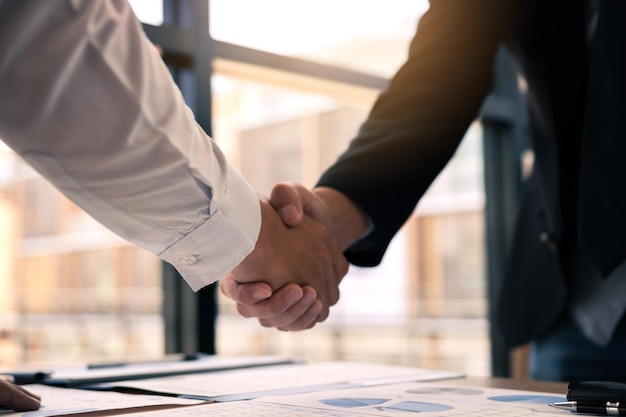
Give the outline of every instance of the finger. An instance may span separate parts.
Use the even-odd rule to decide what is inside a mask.
[[[294,284],[287,284],[278,290],[269,298],[251,305],[237,304],[237,312],[245,318],[255,317],[261,319],[271,319],[279,316],[283,314],[300,301],[304,295],[304,291],[300,285]],[[271,328],[276,326],[267,326]]]
[[[19,385],[14,385],[15,387],[16,388],[21,391],[25,394],[39,401],[41,400],[41,396],[35,393],[29,391],[23,387]]]
[[[334,285],[330,285],[328,297],[329,297],[329,306],[335,305],[338,301],[340,296],[339,289],[339,285],[344,277],[347,273],[349,269],[349,263],[343,254],[339,251],[337,246],[332,252],[332,263],[334,270],[334,275],[336,278]]]
[[[302,220],[304,212],[300,195],[292,185],[285,183],[276,183],[271,191],[270,198],[270,204],[274,207],[285,224],[291,227],[297,226]]]
[[[252,305],[269,298],[272,296],[272,290],[269,284],[264,282],[240,283],[237,281],[229,274],[220,280],[220,289],[222,293],[239,304],[246,305]]]
[[[40,397],[30,392],[23,388],[6,381],[0,381],[0,404],[16,411],[30,411],[39,409],[40,405]]]
[[[301,184],[299,183],[293,182],[289,184],[298,194],[300,198],[304,213],[305,214],[320,222],[326,222],[327,213],[327,208],[321,198]]]
[[[319,300],[315,300],[306,310],[300,317],[290,324],[286,326],[278,327],[278,330],[285,331],[297,331],[302,330],[309,329],[315,326],[318,320],[317,319],[322,309],[322,304]]]
[[[335,305],[338,301],[340,295],[339,290],[339,286],[343,278],[347,273],[349,268],[349,264],[346,258],[341,252],[337,243],[334,239],[327,241],[328,250],[318,252],[317,257],[319,264],[323,266],[323,270],[321,274],[321,279],[320,281],[324,288],[319,292],[318,297],[323,304],[328,307]]]
[[[270,318],[264,319],[260,319],[259,322],[263,327],[274,327],[280,329],[292,329],[289,327],[292,323],[296,323],[309,309],[314,302],[316,302],[317,296],[315,289],[309,286],[303,287],[303,295],[301,299],[287,310],[280,314]],[[311,324],[311,321],[315,322],[316,314],[309,320],[307,320],[306,324],[301,324],[302,327],[294,327],[293,330],[300,330]]]
[[[318,315],[316,319],[317,322],[322,322],[326,320],[328,318],[329,314],[329,307],[322,305],[322,308]]]

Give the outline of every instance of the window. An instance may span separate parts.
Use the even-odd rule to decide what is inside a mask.
[[[433,185],[407,224],[393,241],[381,265],[375,268],[352,268],[341,284],[341,300],[331,310],[329,320],[306,332],[286,333],[260,327],[253,319],[247,320],[238,316],[231,301],[221,295],[217,337],[217,351],[223,354],[282,354],[317,360],[361,360],[448,369],[480,375],[489,375],[489,342],[485,288],[486,282],[484,242],[484,196],[482,170],[482,127],[477,121],[469,131],[455,158]],[[213,135],[228,156],[258,192],[268,193],[275,181],[298,181],[310,187],[347,146],[366,117],[379,90],[363,88],[344,93],[324,86],[314,79],[299,79],[287,70],[262,67],[242,71],[239,65],[217,57],[213,80]],[[323,64],[385,77],[391,76],[403,61],[425,3],[389,2],[383,9],[378,2],[300,2],[211,0],[211,34],[221,42],[229,42],[298,59],[301,66]],[[317,18],[303,19],[314,14]]]
[[[13,366],[24,363],[74,363],[84,361],[101,361],[129,358],[160,357],[164,351],[161,301],[160,262],[153,255],[131,246],[95,221],[24,164],[2,144],[0,156],[5,173],[0,184],[0,253],[1,292],[0,305],[2,312],[0,323],[0,366]]]
[[[341,1],[327,0],[210,0],[210,36],[215,40],[211,65],[212,134],[229,159],[259,192],[267,194],[276,181],[298,181],[310,187],[353,138],[385,82],[405,60],[408,44],[428,2],[349,0]],[[487,320],[482,148],[483,126],[477,121],[471,128],[453,160],[431,188],[401,232],[394,239],[381,265],[376,268],[351,268],[341,285],[341,301],[331,309],[330,319],[307,332],[287,333],[263,327],[236,314],[232,301],[218,295],[217,353],[236,355],[281,354],[316,360],[361,360],[446,369],[478,375],[489,375],[489,341]],[[0,148],[0,228],[7,233],[0,234],[0,309],[4,310],[0,322],[0,366],[26,362],[73,361],[159,356],[164,353],[163,297],[175,297],[163,293],[159,260],[112,235],[19,162],[6,148]],[[131,5],[144,23],[162,26],[169,9],[151,0],[132,0]],[[189,7],[190,2],[165,2],[166,6]]]

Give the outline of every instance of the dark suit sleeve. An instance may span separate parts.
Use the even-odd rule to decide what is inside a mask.
[[[432,0],[430,8],[421,19],[415,36],[410,46],[408,59],[392,79],[388,88],[378,99],[355,139],[351,143],[347,151],[323,175],[317,185],[338,189],[363,208],[371,218],[374,227],[372,233],[347,250],[346,255],[352,264],[372,267],[379,263],[391,239],[408,218],[423,194],[454,153],[470,123],[474,120],[484,99],[491,87],[493,61],[498,45],[508,30],[510,10],[503,8],[510,0]]]

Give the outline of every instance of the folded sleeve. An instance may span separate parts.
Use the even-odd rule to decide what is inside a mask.
[[[199,126],[154,47],[150,43],[126,1],[73,0],[22,0],[18,2],[0,1],[0,138],[19,155],[78,205],[104,225],[133,244],[148,250],[174,266],[194,290],[214,282],[241,262],[254,248],[261,224],[260,206],[256,194],[235,169],[230,166],[216,145]]]

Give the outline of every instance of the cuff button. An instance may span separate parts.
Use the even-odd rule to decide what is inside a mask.
[[[194,265],[197,261],[197,256],[193,255],[189,255],[191,256],[187,256],[181,259],[181,263],[185,265]]]

